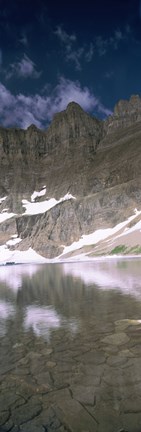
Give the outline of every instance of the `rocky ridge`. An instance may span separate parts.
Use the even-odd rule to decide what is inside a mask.
[[[119,101],[115,107],[113,115],[103,122],[85,113],[79,105],[73,102],[69,104],[66,110],[60,113],[56,114],[48,130],[40,131],[33,124],[26,130],[0,128],[0,197],[8,196],[0,205],[1,212],[5,212],[5,208],[8,208],[8,212],[15,212],[14,216],[0,224],[0,245],[4,244],[11,235],[18,234],[22,240],[17,247],[25,249],[30,246],[40,254],[49,258],[59,255],[64,247],[78,240],[83,234],[87,235],[98,229],[110,228],[126,219],[134,213],[134,208],[141,209],[141,177],[140,173],[141,159],[140,145],[141,135],[141,98],[137,96],[132,96],[129,101]],[[59,199],[69,192],[76,198],[61,202],[49,210],[40,214],[24,214],[22,203],[23,199],[31,201],[31,194],[42,189],[45,184],[47,188],[45,197],[36,197],[36,203],[53,198]]]

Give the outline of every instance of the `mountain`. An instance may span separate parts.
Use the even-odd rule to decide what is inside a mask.
[[[138,95],[131,97],[129,101],[119,101],[115,107],[113,114],[103,122],[85,113],[81,107],[74,102],[70,103],[66,110],[55,115],[53,121],[47,130],[40,130],[32,124],[27,130],[0,128],[0,252],[2,256],[0,262],[3,262],[3,251],[5,251],[5,260],[11,260],[11,256],[15,257],[14,249],[19,251],[31,248],[43,257],[52,258],[59,256],[63,252],[69,256],[75,255],[74,248],[78,248],[80,253],[86,253],[89,257],[114,251],[131,252],[140,252],[140,220],[141,198],[141,153],[140,149],[141,137],[141,99]],[[71,249],[67,248],[74,242],[79,242]],[[84,241],[79,241],[82,236],[87,236]],[[137,230],[139,236],[135,236]]]

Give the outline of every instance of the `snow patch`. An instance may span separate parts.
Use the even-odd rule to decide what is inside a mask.
[[[73,243],[69,246],[64,246],[64,248],[63,252],[59,257],[59,258],[63,258],[63,255],[74,251],[83,247],[84,246],[92,245],[96,244],[102,240],[104,240],[110,236],[117,233],[123,228],[131,221],[136,218],[136,215],[133,215],[123,222],[118,224],[114,227],[113,228],[103,229],[97,230],[92,233],[88,235],[83,235],[78,241]],[[135,229],[134,227],[130,229],[126,232],[127,235],[130,230],[134,230]],[[137,225],[141,227],[141,222],[137,222],[139,223],[134,226],[138,226]],[[139,211],[138,214],[141,214],[141,211]]]
[[[6,245],[11,246],[13,246],[21,242],[23,240],[21,239],[17,237],[18,238],[15,238],[11,239],[6,242]]]
[[[8,208],[4,208],[1,213],[6,212],[8,212],[9,209]]]
[[[129,228],[127,228],[126,232],[122,233],[119,237],[121,237],[125,235],[127,235],[137,230],[139,230],[140,232],[141,228],[141,219],[140,221],[136,223],[133,227]]]
[[[136,207],[134,210],[136,216],[140,214],[140,210],[139,212],[137,209]]]
[[[7,245],[3,245],[5,246],[0,246],[0,263],[1,265],[5,265],[7,263],[16,263],[14,264],[21,263],[46,263],[52,261],[43,257],[37,253],[31,248],[25,251],[20,251],[18,250],[12,251],[8,249]]]
[[[6,200],[7,196],[0,198],[0,204],[4,201]]]
[[[46,186],[43,186],[42,190],[38,192],[37,191],[33,191],[35,192],[31,195],[31,202],[34,202],[36,198],[36,197],[40,197],[45,195],[46,193]]]
[[[61,200],[56,200],[55,198],[51,198],[51,199],[40,202],[30,202],[26,200],[22,200],[23,207],[25,208],[25,212],[24,214],[32,215],[39,214],[43,213],[47,211],[58,204],[64,201],[71,199],[77,199],[69,193],[68,193],[63,197],[59,199]]]
[[[0,216],[0,223],[4,222],[5,220],[9,220],[7,219],[14,217],[12,216],[17,216],[15,215],[17,214],[13,213],[3,212],[5,213],[1,213]]]

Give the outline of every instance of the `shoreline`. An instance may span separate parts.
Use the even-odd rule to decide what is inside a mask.
[[[6,267],[20,265],[41,265],[53,264],[74,263],[78,264],[79,263],[93,263],[101,261],[102,262],[107,261],[111,261],[118,260],[116,261],[123,260],[125,261],[130,260],[141,259],[141,254],[135,255],[121,255],[117,254],[119,255],[107,255],[96,256],[92,258],[88,258],[87,256],[80,258],[80,256],[79,256],[74,259],[74,257],[67,258],[61,259],[60,260],[56,258],[52,259],[47,259],[45,258],[43,259],[47,261],[39,261],[41,260],[33,261],[22,261],[22,260],[18,262],[10,261],[2,262],[0,263],[0,267]]]

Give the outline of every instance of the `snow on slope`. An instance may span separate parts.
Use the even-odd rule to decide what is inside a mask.
[[[23,199],[22,202],[23,207],[25,208],[25,212],[22,214],[32,215],[44,213],[56,205],[64,201],[66,201],[72,199],[77,199],[69,193],[68,193],[63,197],[62,197],[58,200],[57,201],[54,197],[48,200],[38,202],[34,202],[37,197],[40,197],[46,194],[46,187],[44,186],[42,190],[38,192],[34,191],[32,195],[31,196],[31,202],[27,200]],[[12,217],[17,215],[14,213],[8,213],[8,209],[4,209],[0,214],[0,223],[1,223]],[[0,205],[4,200],[8,197],[3,197],[5,198],[0,198]]]
[[[118,236],[121,237],[124,235],[127,235],[135,231],[139,230],[141,233],[141,219],[140,221],[136,223],[133,227],[129,228],[127,228],[127,230],[123,233]]]
[[[0,214],[0,223],[1,223],[10,218],[11,218],[17,214],[13,213],[8,213],[7,211],[5,212]]]
[[[30,248],[27,250],[23,251],[15,250],[13,251],[9,250],[7,246],[5,244],[4,246],[0,246],[0,264],[13,263],[46,263],[51,261],[41,256],[37,253],[31,248]]]
[[[115,238],[130,234],[130,232],[135,231],[141,231],[141,221],[137,222],[132,228],[128,228],[128,224],[135,219],[137,215],[141,215],[141,211],[136,211],[135,209],[135,214],[128,218],[128,219],[112,228],[96,230],[96,231],[88,235],[83,235],[79,241],[73,243],[69,246],[64,246],[63,252],[60,256],[53,259],[47,259],[43,257],[38,254],[31,248],[26,251],[22,251],[16,250],[12,251],[8,249],[8,246],[18,243],[21,239],[15,238],[11,239],[13,240],[8,241],[6,245],[0,246],[0,264],[4,264],[12,262],[17,263],[39,263],[60,262],[64,260],[72,261],[80,261],[93,260],[97,259],[95,258],[88,259],[90,258],[85,253],[81,254],[79,250],[81,248],[84,246],[92,245],[96,244],[102,240],[106,239],[110,236],[115,236]],[[64,201],[67,199],[74,198],[69,193],[62,198],[58,201],[55,200],[56,203]],[[73,252],[78,250],[78,254],[72,257],[66,258],[66,254]],[[43,203],[28,203],[33,205],[40,204],[40,205]],[[50,199],[52,200],[47,201],[48,205],[50,201],[55,199]],[[123,230],[123,233],[120,232]]]
[[[128,218],[128,219],[112,228],[96,230],[96,231],[88,235],[83,235],[78,241],[73,243],[69,246],[65,246],[63,252],[60,256],[59,258],[64,257],[62,256],[66,254],[72,252],[81,248],[84,246],[92,245],[96,244],[102,240],[104,240],[110,236],[111,236],[117,233],[132,221],[137,217],[137,216],[136,212],[134,215]],[[139,225],[141,229],[141,222],[138,222],[133,228],[137,230]],[[131,227],[131,229],[128,229],[125,231],[127,235],[129,231],[133,229]],[[141,210],[139,213],[138,211],[138,215],[141,214]],[[137,227],[137,228],[134,227],[138,226]]]
[[[6,244],[0,247],[0,264],[5,264],[10,262],[19,263],[43,263],[52,261],[44,258],[38,254],[32,249],[30,248],[26,251],[17,251],[19,250],[12,251],[8,248],[11,246],[14,246],[22,240],[15,234],[8,240]],[[31,196],[31,202],[22,199],[22,203],[26,210],[22,215],[27,214],[31,215],[43,213],[50,209],[59,203],[72,199],[77,199],[68,193],[63,197],[58,200],[54,198],[47,200],[39,202],[33,202],[38,197],[44,196],[46,193],[46,187],[44,186],[41,191],[37,192],[35,191]],[[14,213],[8,213],[7,211],[3,212],[3,210],[0,214],[0,223],[1,223],[12,217],[17,215]],[[0,205],[4,200],[8,197],[3,197],[5,198],[0,198]]]
[[[4,201],[6,200],[7,196],[0,198],[0,204]]]
[[[22,241],[22,239],[20,239],[17,235],[15,239],[15,236],[12,236],[12,238],[6,242],[6,245],[10,246],[14,246]]]
[[[45,195],[46,193],[46,186],[43,186],[42,190],[38,192],[37,191],[33,191],[35,192],[31,195],[31,202],[34,202],[37,197],[40,197]]]
[[[25,209],[25,213],[24,214],[32,215],[39,214],[43,213],[47,211],[58,204],[64,201],[66,201],[72,199],[77,199],[69,193],[66,194],[66,195],[58,200],[54,199],[56,198],[51,198],[51,199],[39,202],[30,202],[26,200],[22,200],[22,204]],[[35,197],[34,193],[35,194],[36,193],[35,191],[31,197],[32,201],[33,200],[33,196]]]

